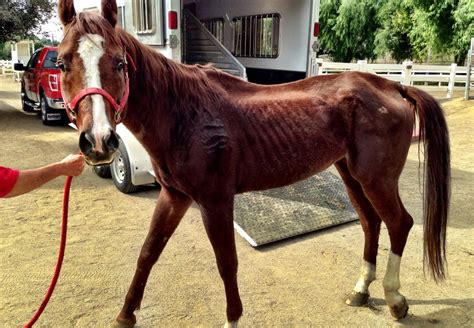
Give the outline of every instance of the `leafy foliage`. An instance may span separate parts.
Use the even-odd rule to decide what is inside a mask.
[[[470,41],[474,34],[474,5],[473,0],[366,0],[359,1],[346,0],[321,0],[320,20],[321,24],[321,35],[320,39],[323,52],[329,54],[337,61],[350,61],[354,59],[372,59],[389,55],[398,62],[408,59],[419,61],[425,61],[432,56],[437,57],[451,56],[458,64],[462,64],[465,58]]]
[[[378,56],[382,57],[389,53],[393,59],[401,63],[403,60],[413,58],[413,49],[409,35],[409,33],[413,23],[412,17],[413,9],[406,1],[394,0],[389,0],[383,3],[377,14],[377,18],[380,23],[380,26],[376,33],[375,40],[376,47],[375,51]]]
[[[8,43],[0,43],[0,60],[7,60],[11,59],[11,45]]]
[[[474,3],[470,0],[460,0],[458,5],[456,9],[453,13],[454,19],[454,35],[451,43],[451,47],[456,61],[459,65],[463,62],[466,55],[465,49],[467,49],[470,45],[471,40],[474,36]]]
[[[322,22],[321,33],[321,44],[326,53],[330,54],[337,61],[350,61],[353,59],[374,59],[376,55],[374,51],[375,47],[375,32],[378,28],[378,24],[375,18],[378,6],[378,1],[370,0],[323,0],[321,4],[321,16],[320,21]]]
[[[0,43],[31,37],[34,32],[39,29],[40,25],[50,18],[53,8],[54,3],[50,0],[7,0],[2,2],[0,8]]]

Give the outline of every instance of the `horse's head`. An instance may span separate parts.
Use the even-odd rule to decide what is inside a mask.
[[[94,165],[110,163],[119,143],[115,130],[115,126],[120,120],[128,95],[127,59],[125,50],[115,30],[117,18],[117,6],[115,0],[102,0],[102,11],[101,15],[85,12],[77,14],[74,8],[73,0],[60,0],[58,6],[58,13],[64,27],[64,38],[59,47],[57,66],[61,69],[61,84],[63,96],[70,119],[76,123],[80,135],[79,146],[89,164]]]

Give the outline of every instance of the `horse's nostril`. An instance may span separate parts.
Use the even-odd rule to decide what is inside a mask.
[[[80,134],[79,143],[79,147],[83,154],[87,155],[93,152],[94,142],[92,137],[89,133],[83,132]]]
[[[114,151],[115,150],[119,147],[119,141],[117,136],[114,131],[111,131],[111,132],[107,138],[106,136],[105,144],[107,149],[110,150]]]

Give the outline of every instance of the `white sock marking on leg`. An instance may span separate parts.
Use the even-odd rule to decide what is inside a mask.
[[[387,270],[384,278],[383,283],[385,294],[385,298],[388,305],[392,306],[401,302],[403,297],[398,291],[400,287],[400,281],[399,276],[401,260],[401,257],[397,255],[390,251],[387,267]]]
[[[224,326],[224,328],[237,328],[238,326],[238,321],[233,321],[231,322],[227,321]]]
[[[361,268],[360,276],[354,288],[354,291],[359,293],[368,294],[368,288],[370,284],[370,283],[374,281],[376,277],[376,266],[373,264],[366,261],[365,260]]]

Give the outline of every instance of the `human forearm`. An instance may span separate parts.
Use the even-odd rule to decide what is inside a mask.
[[[31,191],[41,186],[57,177],[63,175],[64,172],[62,163],[54,163],[37,169],[21,170],[18,177],[17,181],[12,190],[4,197],[11,197],[20,195]]]
[[[74,155],[70,154],[61,161],[35,169],[23,170],[19,171],[19,174],[15,184],[8,194],[7,194],[2,197],[11,197],[21,195],[31,191],[60,176],[77,176],[81,174],[84,168],[85,163],[82,154]]]

